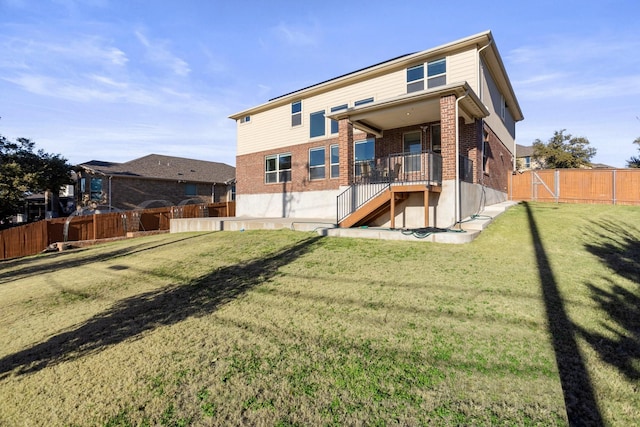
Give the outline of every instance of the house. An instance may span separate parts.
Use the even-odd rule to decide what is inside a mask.
[[[157,207],[157,204],[168,206],[189,203],[211,203],[234,200],[235,194],[235,168],[228,164],[153,154],[123,163],[117,163],[93,160],[76,166],[77,180],[76,196],[78,206],[103,205],[123,210],[128,210],[145,207]]]
[[[324,218],[345,227],[368,225],[396,228],[432,226],[447,227],[491,204],[507,200],[508,177],[515,167],[515,125],[523,116],[491,31],[486,31],[442,46],[402,56],[285,94],[230,116],[237,124],[237,216]]]
[[[518,171],[521,171],[541,168],[541,164],[533,158],[534,151],[533,146],[527,146],[516,144],[516,166]]]

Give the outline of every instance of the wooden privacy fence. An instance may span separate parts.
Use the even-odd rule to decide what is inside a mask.
[[[509,199],[514,200],[568,203],[640,205],[640,169],[554,169],[530,171],[511,175],[509,182]]]
[[[44,220],[0,231],[0,259],[5,259],[33,255],[41,252],[53,243],[103,239],[123,237],[130,233],[149,231],[168,230],[171,218],[187,218],[235,216],[235,201],[210,204],[174,206],[148,209],[74,216]]]

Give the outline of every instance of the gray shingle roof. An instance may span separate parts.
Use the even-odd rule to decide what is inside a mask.
[[[225,183],[235,178],[235,167],[223,163],[152,154],[123,163],[118,163],[94,160],[78,165],[80,167],[102,174],[110,176],[170,180],[182,180],[192,182]]]
[[[525,146],[518,144],[516,144],[516,157],[519,158],[530,156],[533,156],[533,146]]]

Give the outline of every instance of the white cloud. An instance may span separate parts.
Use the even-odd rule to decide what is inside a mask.
[[[318,41],[317,31],[311,27],[311,31],[307,26],[303,29],[282,23],[272,29],[278,38],[287,44],[297,46],[309,46],[316,45]]]
[[[146,55],[149,60],[155,63],[170,68],[176,75],[183,76],[187,76],[191,71],[188,63],[171,52],[167,46],[167,42],[152,42],[140,31],[135,31],[134,33],[138,40],[146,49]]]

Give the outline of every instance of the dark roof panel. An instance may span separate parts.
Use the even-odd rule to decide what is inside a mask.
[[[151,179],[176,180],[194,182],[223,183],[233,180],[235,176],[235,167],[223,163],[152,154],[123,163],[106,162],[93,160],[79,165],[81,167],[106,175],[126,177],[135,177]]]

